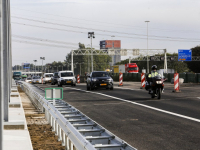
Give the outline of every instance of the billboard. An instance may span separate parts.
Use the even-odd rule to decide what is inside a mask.
[[[187,50],[179,49],[178,52],[178,61],[191,61],[192,59],[192,50]]]
[[[22,63],[23,68],[26,69],[30,69],[30,63]]]

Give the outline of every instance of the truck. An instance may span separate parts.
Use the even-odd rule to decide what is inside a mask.
[[[121,65],[117,65],[113,66],[114,73],[121,73],[119,72],[124,73],[138,73],[139,71],[139,69],[136,63],[126,63],[128,64]]]
[[[21,78],[22,73],[20,72],[13,72],[13,79],[16,80],[20,80]]]

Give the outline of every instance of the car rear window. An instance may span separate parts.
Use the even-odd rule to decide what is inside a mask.
[[[71,72],[63,72],[62,74],[61,72],[61,77],[66,77],[73,76],[73,73]]]
[[[52,77],[54,75],[51,74],[47,74],[49,75],[45,75],[45,77]]]

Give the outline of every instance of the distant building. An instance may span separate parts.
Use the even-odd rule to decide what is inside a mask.
[[[100,41],[100,49],[106,49],[104,50],[113,49],[121,49],[121,40],[102,40],[104,41]],[[111,65],[117,64],[116,63],[121,61],[121,55],[115,55],[110,57],[112,57],[112,60]]]

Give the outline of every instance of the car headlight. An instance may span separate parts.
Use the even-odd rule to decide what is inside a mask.
[[[97,81],[97,79],[95,78],[93,78],[92,81]]]
[[[109,82],[113,82],[113,79],[108,79]]]

